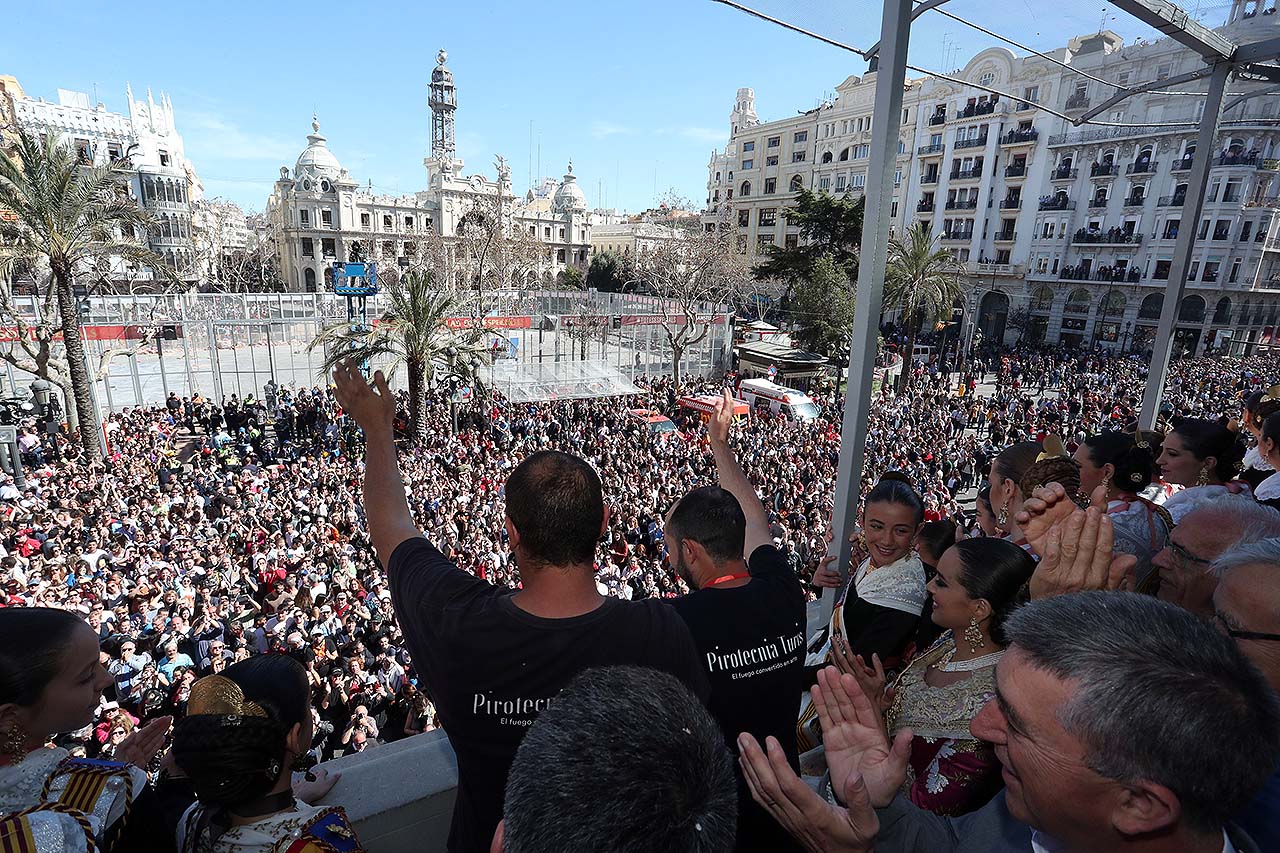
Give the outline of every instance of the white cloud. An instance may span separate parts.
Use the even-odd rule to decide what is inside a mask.
[[[621,135],[632,135],[636,133],[636,129],[605,121],[594,121],[590,130],[590,134],[593,138],[600,139]]]
[[[182,134],[189,150],[195,149],[205,153],[211,158],[230,160],[260,160],[277,161],[283,163],[292,162],[306,145],[301,141],[290,141],[246,130],[216,113],[188,109],[181,112],[179,123]]]

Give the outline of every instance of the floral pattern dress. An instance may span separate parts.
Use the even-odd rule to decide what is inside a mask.
[[[995,663],[972,672],[968,678],[944,687],[932,687],[923,679],[928,668],[944,659],[955,647],[953,635],[948,631],[928,651],[916,658],[897,680],[894,703],[885,716],[891,736],[905,728],[912,728],[914,735],[903,793],[916,805],[940,815],[955,816],[971,812],[984,806],[1002,787],[1001,768],[990,743],[974,738],[969,730],[970,722],[995,693]]]

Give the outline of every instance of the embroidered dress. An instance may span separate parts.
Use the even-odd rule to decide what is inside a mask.
[[[1107,513],[1113,522],[1114,542],[1114,552],[1134,555],[1137,559],[1135,591],[1151,593],[1158,582],[1158,572],[1153,571],[1152,558],[1166,546],[1171,529],[1170,518],[1167,509],[1145,500],[1136,499],[1132,501],[1115,500],[1108,502]]]
[[[1163,506],[1170,514],[1175,524],[1179,523],[1185,515],[1209,501],[1230,494],[1252,495],[1249,484],[1236,480],[1223,484],[1212,484],[1189,487],[1178,492],[1164,502]]]
[[[110,842],[128,817],[133,800],[145,788],[146,778],[141,769],[122,763],[72,758],[66,750],[48,748],[33,751],[19,764],[0,767],[0,849],[37,853],[59,853],[92,849],[111,850]]]
[[[365,849],[360,843],[343,809],[331,806],[312,806],[295,799],[293,808],[247,824],[230,827],[213,838],[207,828],[198,839],[192,836],[204,817],[204,808],[198,803],[191,805],[180,822],[177,833],[178,851],[198,853],[364,853]]]
[[[970,722],[995,693],[995,661],[971,672],[968,678],[944,687],[932,687],[924,679],[929,667],[942,661],[955,650],[954,636],[949,632],[924,654],[916,658],[897,680],[894,703],[885,717],[891,735],[905,728],[912,728],[914,735],[903,793],[918,806],[941,815],[954,816],[973,811],[985,805],[1002,787],[1000,767],[991,744],[974,738],[969,730]]]

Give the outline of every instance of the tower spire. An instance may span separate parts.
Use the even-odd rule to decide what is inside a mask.
[[[433,71],[429,88],[429,104],[432,114],[432,139],[431,158],[440,163],[442,168],[451,168],[456,154],[455,129],[455,113],[457,106],[456,90],[451,71],[446,67],[447,53],[442,48],[437,55],[437,65]]]

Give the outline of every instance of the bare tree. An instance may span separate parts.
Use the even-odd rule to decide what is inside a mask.
[[[706,314],[718,306],[735,304],[747,285],[751,275],[744,254],[739,249],[734,231],[725,219],[705,229],[700,224],[682,227],[677,238],[662,241],[635,260],[635,275],[654,296],[667,300],[668,305],[662,309],[665,316],[661,324],[673,359],[673,376],[680,380],[680,360],[689,347],[699,344],[709,336],[711,327]]]

